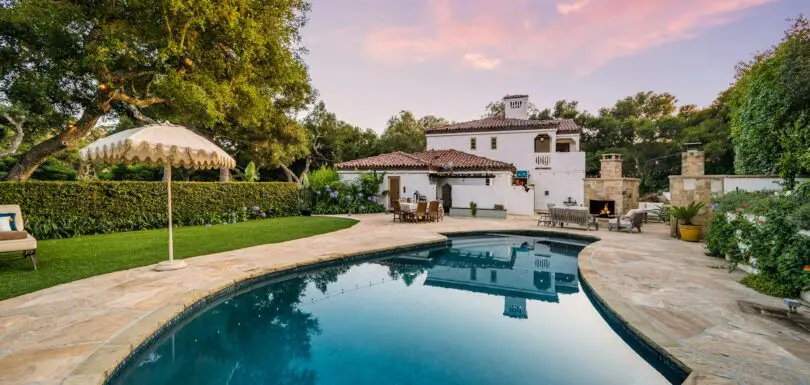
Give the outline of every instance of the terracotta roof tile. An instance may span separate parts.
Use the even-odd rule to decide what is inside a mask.
[[[514,167],[510,164],[451,149],[446,150],[431,150],[424,152],[411,155],[431,164],[431,168],[438,170],[448,170],[452,167],[452,170],[510,170]]]
[[[454,150],[431,150],[425,152],[410,154],[398,152],[383,154],[367,158],[338,163],[335,167],[341,170],[384,170],[407,169],[420,169],[436,171],[446,171],[501,170],[507,171],[515,168],[510,164]]]
[[[556,129],[558,134],[575,134],[580,132],[580,128],[574,121],[569,119],[559,120],[537,120],[523,119],[501,118],[486,118],[472,121],[452,124],[425,129],[426,134],[458,133],[473,132],[485,132],[498,131],[521,130]]]
[[[389,169],[428,169],[429,165],[421,160],[403,152],[397,151],[397,152],[382,154],[376,156],[339,163],[334,166],[339,169],[374,169],[378,170]]]

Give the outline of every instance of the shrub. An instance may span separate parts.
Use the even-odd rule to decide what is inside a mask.
[[[783,192],[757,192],[753,193],[733,192],[725,195],[712,204],[715,210],[706,238],[708,251],[719,256],[727,255],[732,270],[740,263],[753,264],[761,273],[759,277],[747,279],[757,281],[749,286],[770,294],[776,291],[783,293],[790,292],[793,296],[810,286],[810,273],[804,272],[804,266],[810,265],[810,238],[797,233],[805,223],[809,210],[806,196],[801,190]]]
[[[692,225],[692,220],[697,216],[699,212],[704,206],[704,202],[692,202],[686,206],[672,206],[670,209],[670,215],[675,218],[681,221],[685,225]]]
[[[166,213],[167,199],[165,184],[157,182],[2,182],[0,186],[0,202],[20,205],[26,221],[26,227],[35,237],[43,239],[166,227],[167,223]],[[174,182],[172,186],[173,192],[173,221],[178,225],[199,225],[238,221],[253,218],[299,215],[298,186],[291,183],[252,183]]]
[[[763,274],[749,274],[741,279],[740,283],[759,292],[776,297],[785,298],[794,298],[797,296],[798,292],[788,286],[781,284],[776,280]]]
[[[337,171],[331,168],[325,166],[310,173],[308,177],[310,188],[314,191],[319,191],[324,189],[327,187],[336,187],[340,182]]]
[[[312,190],[313,214],[360,214],[385,212],[385,208],[379,195],[380,186],[385,174],[367,173],[361,173],[357,181],[347,182],[342,182],[337,178],[337,174],[333,169],[323,168],[311,174],[310,185]]]

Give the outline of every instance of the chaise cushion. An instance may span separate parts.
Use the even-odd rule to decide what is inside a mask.
[[[26,232],[22,231],[0,231],[0,241],[17,240],[23,239],[27,238],[28,234]]]
[[[9,252],[16,252],[30,250],[35,250],[37,247],[37,243],[35,238],[25,232],[18,232],[25,234],[25,238],[20,239],[8,240],[4,240],[0,241],[0,253]]]

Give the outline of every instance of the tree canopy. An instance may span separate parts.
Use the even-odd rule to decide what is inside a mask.
[[[751,174],[778,174],[790,180],[800,173],[810,172],[810,23],[802,16],[794,20],[780,43],[774,47],[757,55],[749,62],[740,64],[737,69],[736,83],[730,89],[727,96],[735,153],[735,168],[738,173]]]
[[[66,1],[34,0],[5,0],[0,5],[0,101],[30,116],[44,116],[46,122],[24,126],[32,145],[19,159],[7,177],[17,180],[27,179],[48,157],[73,147],[103,118],[128,115],[140,120],[167,120],[190,127],[233,151],[248,148],[261,154],[272,163],[280,163],[307,150],[307,134],[292,116],[294,112],[304,107],[312,94],[299,36],[309,5],[303,0],[236,0],[225,3],[210,0]]]

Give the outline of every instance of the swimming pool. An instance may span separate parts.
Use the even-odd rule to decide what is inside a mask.
[[[423,248],[387,257],[276,277],[220,299],[172,327],[132,357],[108,382],[114,384],[655,384],[681,383],[686,374],[660,368],[664,375],[628,345],[595,308],[578,280],[577,253],[588,243],[581,240],[510,234],[490,234],[452,237],[446,245]]]

